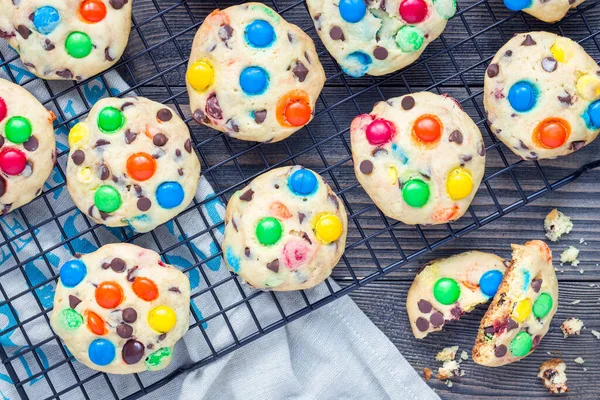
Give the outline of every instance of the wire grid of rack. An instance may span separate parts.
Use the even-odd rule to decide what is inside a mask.
[[[192,297],[210,296],[217,308],[206,316],[193,311],[190,332],[200,332],[199,339],[208,350],[206,356],[162,374],[135,375],[127,393],[120,393],[113,383],[115,377],[82,368],[61,345],[61,358],[50,363],[37,352],[46,345],[60,343],[52,333],[45,339],[35,342],[29,338],[28,326],[39,320],[46,322],[51,308],[40,303],[39,289],[55,283],[57,269],[49,260],[53,250],[64,246],[74,253],[73,242],[84,236],[91,237],[97,247],[106,243],[101,231],[107,229],[84,218],[86,226],[74,234],[64,231],[64,217],[78,212],[72,204],[60,210],[53,210],[50,197],[65,186],[64,164],[69,150],[59,151],[56,170],[63,180],[45,189],[37,202],[49,210],[48,218],[34,219],[35,208],[23,208],[13,212],[24,228],[15,234],[0,223],[0,248],[12,257],[0,267],[0,306],[14,311],[14,305],[26,296],[32,296],[40,310],[13,323],[2,335],[18,330],[28,344],[15,351],[0,341],[2,363],[22,398],[29,398],[28,386],[38,380],[46,381],[48,398],[71,396],[89,398],[88,383],[100,380],[114,398],[136,398],[164,386],[178,375],[202,366],[386,274],[394,273],[401,266],[518,208],[547,193],[567,184],[600,163],[595,157],[598,147],[591,145],[580,151],[577,161],[524,162],[518,159],[492,135],[486,123],[482,102],[482,81],[485,68],[495,52],[513,33],[540,29],[553,31],[578,40],[595,59],[600,59],[600,7],[586,2],[557,25],[549,26],[520,13],[510,13],[500,2],[480,0],[459,2],[459,10],[440,38],[432,43],[418,61],[401,71],[384,77],[352,79],[344,75],[318,39],[304,1],[294,0],[275,0],[265,3],[302,28],[314,39],[327,74],[327,83],[320,97],[313,122],[285,141],[275,144],[246,143],[197,125],[190,117],[184,78],[190,46],[196,29],[214,8],[223,8],[238,3],[230,1],[161,0],[135,0],[133,26],[128,49],[117,65],[99,76],[107,92],[111,90],[105,75],[116,69],[131,87],[118,96],[138,94],[173,106],[189,125],[202,165],[202,173],[214,187],[215,194],[194,203],[173,222],[181,234],[179,241],[164,246],[154,232],[142,235],[123,229],[119,230],[123,241],[134,242],[142,236],[156,242],[154,247],[169,263],[169,254],[179,248],[190,247],[194,239],[204,236],[217,243],[223,228],[223,220],[215,222],[206,216],[206,205],[218,200],[225,204],[231,195],[265,170],[284,165],[301,164],[319,171],[343,200],[349,214],[349,229],[346,253],[333,275],[336,283],[325,281],[325,294],[316,297],[308,291],[299,293],[297,307],[291,310],[281,303],[285,294],[247,290],[232,273],[211,282],[206,265],[221,258],[220,246],[210,257],[193,257],[193,263],[185,268],[186,273],[198,271],[205,285],[194,292]],[[485,178],[468,213],[456,223],[433,227],[407,226],[386,218],[368,199],[354,178],[348,135],[349,124],[354,116],[369,111],[376,101],[420,90],[448,93],[457,99],[482,130],[487,149],[488,160]],[[69,128],[91,108],[83,94],[85,80],[55,94],[48,82],[43,83],[51,96],[44,104],[59,112],[58,128]],[[66,116],[61,110],[60,99],[65,96],[80,96],[88,109],[73,116]],[[34,284],[28,277],[24,267],[34,259],[43,260],[51,276]],[[253,322],[253,329],[237,332],[229,317],[231,313],[245,307]],[[26,279],[28,289],[12,294],[1,279],[15,270]],[[231,340],[215,344],[206,325],[217,319],[223,321]],[[278,317],[266,323],[260,320],[253,305],[258,298],[266,298]],[[60,240],[47,249],[43,247],[37,237],[39,229],[54,224]],[[197,211],[205,227],[196,233],[186,232],[183,221],[191,211]],[[27,259],[19,259],[19,240],[27,236],[37,245],[37,254]],[[219,288],[231,283],[241,296],[235,301],[220,301]],[[26,376],[19,374],[16,367],[26,355],[32,360],[33,367]],[[16,57],[0,60],[0,65],[16,83],[16,78],[9,67]],[[60,370],[71,376],[73,383],[60,386],[65,374],[55,375]],[[40,80],[31,76],[19,83],[26,88]]]

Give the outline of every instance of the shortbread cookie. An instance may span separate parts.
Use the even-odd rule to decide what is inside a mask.
[[[358,180],[372,200],[387,216],[409,224],[440,224],[458,219],[466,212],[482,180],[485,166],[485,148],[480,130],[454,99],[425,92],[420,92],[377,103],[371,113],[357,116],[351,124],[351,141],[355,172]]]
[[[566,366],[563,360],[557,358],[555,359],[551,359],[544,362],[540,365],[538,376],[551,393],[556,394],[569,392],[569,389],[567,385]]]
[[[368,74],[377,76],[387,74],[400,69],[414,62],[422,53],[430,42],[436,39],[443,31],[447,22],[456,12],[456,0],[341,0],[337,1],[307,0],[307,4],[321,40],[346,73],[351,76],[358,77]]]
[[[190,283],[186,276],[173,266],[163,263],[156,252],[133,245],[121,243],[106,245],[92,253],[78,256],[61,267],[50,322],[53,329],[76,359],[92,369],[115,374],[124,374],[163,369],[170,363],[175,344],[188,330],[189,320]]]
[[[558,21],[564,18],[568,11],[580,5],[585,0],[503,0],[506,7],[513,11],[517,11],[521,10],[526,13],[531,15],[538,19],[549,23]]]
[[[226,265],[252,287],[264,290],[286,291],[311,288],[325,280],[330,274],[344,252],[347,230],[347,218],[344,205],[327,184],[319,175],[307,169],[297,166],[279,168],[265,173],[255,179],[246,187],[234,194],[227,205],[225,234],[222,246]]]
[[[200,164],[192,146],[188,128],[178,115],[162,104],[143,98],[138,97],[121,99],[113,98],[102,99],[94,105],[85,121],[74,126],[69,133],[69,144],[71,149],[66,172],[69,192],[76,206],[97,223],[113,227],[129,225],[134,231],[147,232],[173,218],[188,206],[196,193],[200,172]]]
[[[444,259],[435,260],[425,266],[416,276],[408,292],[406,304],[409,319],[414,336],[418,339],[426,337],[429,333],[441,330],[446,322],[459,319],[465,313],[469,312],[478,305],[486,302],[494,296],[502,280],[505,268],[503,259],[493,254],[475,251],[460,254]]]
[[[494,57],[485,74],[484,87],[484,104],[492,132],[516,154],[524,159],[532,160],[553,158],[571,153],[580,149],[594,140],[600,132],[600,68],[581,46],[567,38],[546,32],[531,32],[516,35],[503,46]]]
[[[54,130],[53,125],[55,115],[43,107],[37,99],[22,87],[0,78],[0,215],[5,214],[28,203],[40,194],[44,184],[53,169],[56,159]]]
[[[311,38],[298,27],[286,21],[272,9],[260,3],[247,3],[222,10],[216,10],[206,18],[196,34],[192,47],[186,78],[191,110],[195,120],[243,141],[275,142],[285,139],[310,121],[313,116],[316,101],[324,85],[325,75]]]
[[[20,54],[23,64],[34,74],[44,79],[67,79],[82,80],[93,76],[109,68],[120,58],[127,44],[131,26],[132,1],[128,0],[28,0],[22,1],[0,0],[0,9],[3,10],[0,16],[0,37],[7,39],[10,45]]]
[[[492,367],[501,366],[522,359],[535,350],[549,329],[551,321],[558,307],[558,284],[552,261],[551,251],[543,241],[535,240],[522,245],[512,245],[513,251],[512,260],[507,268],[502,282],[488,310],[482,319],[473,352],[473,359],[476,363]]]

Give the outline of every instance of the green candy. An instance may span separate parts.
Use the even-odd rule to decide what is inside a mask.
[[[551,296],[546,293],[542,293],[536,300],[533,305],[532,309],[533,313],[536,318],[540,319],[544,317],[549,313],[552,308],[553,304],[553,300]]]
[[[419,208],[425,205],[429,199],[430,193],[428,185],[423,181],[419,179],[412,179],[404,184],[402,191],[402,195],[405,202],[410,206],[415,208]]]
[[[411,53],[418,50],[422,47],[424,40],[424,36],[422,32],[418,28],[408,25],[401,28],[398,32],[396,36],[396,44],[402,51],[407,53]]]
[[[125,120],[124,116],[121,111],[120,111],[114,107],[106,107],[99,112],[97,124],[100,130],[106,133],[113,133],[120,129],[123,125]]]
[[[433,293],[436,300],[442,304],[447,305],[454,304],[452,303],[456,302],[460,295],[460,287],[457,282],[452,279],[448,278],[440,278],[435,284],[433,289]]]
[[[456,0],[433,0],[433,3],[436,10],[443,18],[448,19],[455,15],[457,9],[457,5]]]
[[[120,207],[121,203],[121,197],[118,191],[114,187],[107,185],[103,185],[98,188],[95,193],[94,198],[94,202],[96,206],[100,211],[109,213],[115,211]]]
[[[162,363],[163,359],[172,355],[172,350],[168,347],[163,347],[147,356],[145,362],[146,368],[150,371],[155,369]]]
[[[10,118],[6,124],[5,129],[6,136],[9,141],[16,144],[21,144],[28,140],[32,133],[32,128],[31,124],[28,119],[20,116]]]
[[[59,314],[59,320],[64,328],[69,330],[77,328],[83,324],[83,318],[81,314],[74,310],[70,308],[66,308],[61,310]]]
[[[281,223],[275,218],[271,217],[267,217],[260,220],[256,228],[256,235],[260,243],[264,245],[271,245],[277,242],[281,237],[283,229]]]
[[[516,357],[522,357],[528,354],[531,349],[533,341],[531,336],[525,332],[519,332],[515,337],[510,344],[510,352]]]
[[[91,53],[93,47],[91,39],[88,35],[82,32],[72,32],[67,38],[65,42],[65,47],[68,54],[73,57],[78,59],[83,58],[87,56]]]

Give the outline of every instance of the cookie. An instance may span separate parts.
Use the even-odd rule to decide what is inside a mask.
[[[131,27],[132,2],[128,0],[34,0],[24,1],[0,0],[0,8],[7,13],[0,17],[0,37],[8,40],[9,45],[19,53],[22,61],[29,71],[43,79],[54,80],[60,79],[81,80],[91,77],[111,67],[122,55],[127,43]]]
[[[552,394],[565,393],[570,391],[567,385],[566,365],[562,359],[554,358],[556,359],[551,359],[544,362],[540,365],[538,376],[549,390]]]
[[[473,350],[473,360],[479,364],[492,367],[505,365],[522,359],[535,350],[549,329],[551,321],[558,307],[558,283],[552,261],[551,251],[543,241],[534,240],[522,245],[512,245],[513,250],[512,259],[505,272],[503,280],[490,306],[482,320]]]
[[[297,166],[279,168],[265,173],[256,178],[246,187],[234,194],[227,205],[225,233],[222,246],[227,267],[237,274],[252,287],[264,290],[286,291],[311,288],[325,280],[330,274],[344,252],[347,230],[347,218],[344,206],[322,177],[310,170]]]
[[[0,215],[6,214],[28,203],[40,194],[46,181],[50,174],[56,161],[55,142],[53,123],[55,115],[43,107],[37,99],[22,87],[0,78]]]
[[[407,224],[439,224],[458,219],[466,212],[482,180],[485,166],[485,147],[479,129],[453,98],[425,92],[421,92],[377,103],[370,114],[364,114],[355,118],[351,125],[351,143],[356,177],[371,199],[388,217],[399,220]]]
[[[163,369],[170,363],[175,344],[188,330],[189,320],[190,283],[186,276],[173,266],[163,263],[156,252],[130,244],[121,243],[106,245],[92,253],[78,256],[62,265],[54,299],[54,306],[50,318],[52,329],[64,342],[69,351],[76,359],[92,369],[115,374],[124,374]]]
[[[416,276],[407,294],[406,307],[413,334],[418,340],[426,337],[429,333],[441,330],[446,322],[457,320],[465,313],[469,312],[478,305],[485,303],[494,296],[502,279],[505,269],[504,260],[494,254],[472,251],[455,255],[449,258],[436,260],[425,266]]]
[[[561,212],[554,208],[545,218],[544,223],[544,228],[546,233],[546,237],[550,240],[554,242],[558,241],[562,236],[567,234],[571,231],[573,227],[573,223],[570,218],[570,217]]]
[[[241,140],[264,142],[275,142],[283,140],[308,123],[312,119],[316,101],[325,83],[325,75],[311,38],[296,26],[287,22],[271,8],[259,3],[246,3],[221,10],[216,10],[206,18],[196,34],[192,47],[186,78],[192,116],[199,124],[204,124]]]
[[[594,140],[600,132],[600,68],[581,46],[567,38],[546,32],[530,32],[516,35],[497,52],[486,71],[484,83],[484,104],[492,132],[517,155],[523,159],[532,160],[553,158],[571,153],[582,148]]]
[[[97,223],[113,227],[128,226],[138,232],[147,232],[175,217],[192,201],[197,189],[200,172],[200,164],[193,149],[188,128],[178,115],[169,108],[159,103],[141,97],[120,99],[108,98],[98,101],[90,111],[86,120],[75,125],[69,133],[70,156],[68,160],[66,173],[69,192],[77,207]]]
[[[323,43],[345,73],[356,78],[366,74],[378,76],[387,74],[400,69],[414,62],[422,53],[430,42],[436,39],[443,31],[447,22],[456,12],[456,0],[343,0],[335,1],[307,0],[308,7],[318,33]]]
[[[570,9],[573,9],[582,4],[584,0],[554,0],[550,1],[546,0],[503,0],[506,7],[513,11],[517,11],[521,10],[526,13],[531,15],[538,19],[549,23],[556,22],[564,18]]]

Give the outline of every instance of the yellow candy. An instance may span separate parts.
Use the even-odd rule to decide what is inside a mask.
[[[315,232],[318,239],[324,244],[328,244],[338,239],[342,234],[343,228],[342,223],[338,217],[332,214],[325,214],[319,217],[315,225]]]
[[[202,59],[193,63],[190,67],[187,72],[187,80],[190,85],[198,92],[203,92],[209,88],[213,84],[215,72],[212,66],[207,60]]]
[[[446,184],[447,193],[452,200],[460,200],[465,198],[471,194],[473,187],[473,180],[471,174],[468,170],[461,168],[456,168],[452,170],[448,176]]]
[[[177,320],[175,311],[170,307],[161,305],[154,308],[148,313],[148,322],[150,327],[155,331],[161,333],[165,333],[170,331],[175,325]]]
[[[68,137],[69,146],[73,148],[74,146],[80,147],[84,146],[89,141],[89,135],[87,127],[81,123],[77,123],[70,131]]]
[[[84,167],[79,170],[77,178],[80,182],[85,183],[89,183],[92,179],[92,172],[90,167]]]
[[[589,101],[593,101],[600,97],[600,77],[593,75],[589,74],[585,74],[578,78],[576,85],[576,89],[579,95],[585,100]]]
[[[527,298],[520,301],[515,308],[513,312],[513,319],[519,323],[521,323],[526,320],[531,313],[532,309],[532,304],[531,299]]]
[[[394,185],[398,183],[398,174],[397,169],[393,166],[388,169],[388,177],[390,184]]]
[[[573,45],[570,39],[562,38],[558,38],[552,46],[550,50],[553,56],[558,62],[565,63],[571,59],[573,55]]]

